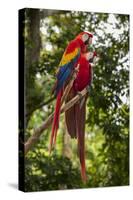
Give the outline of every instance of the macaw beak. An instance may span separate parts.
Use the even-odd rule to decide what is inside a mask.
[[[89,45],[89,37],[88,40],[87,39],[84,43],[85,45]]]

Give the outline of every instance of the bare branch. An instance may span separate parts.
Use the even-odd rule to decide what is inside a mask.
[[[35,129],[33,134],[27,141],[24,145],[25,151],[25,156],[31,148],[39,139],[39,138],[43,132],[43,131],[47,129],[49,125],[51,125],[53,119],[54,113],[52,113],[41,126],[36,129]],[[69,109],[80,100],[80,98],[86,95],[88,91],[86,87],[85,89],[80,92],[80,96],[79,94],[77,95],[63,106],[61,109],[61,113],[62,113],[68,110]]]

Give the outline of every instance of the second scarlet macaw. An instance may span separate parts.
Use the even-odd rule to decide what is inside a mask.
[[[69,134],[72,138],[76,138],[78,142],[78,151],[81,167],[81,173],[82,179],[85,183],[86,181],[86,176],[85,157],[85,123],[86,107],[87,93],[85,96],[81,98],[79,102],[75,104],[69,110],[65,112],[65,119],[67,127],[68,132]],[[96,52],[92,53],[86,53],[82,54],[78,63],[79,63],[79,71],[69,94],[67,98],[67,101],[69,101],[73,98],[81,91],[88,86],[90,87],[92,80],[92,65],[90,64],[96,56]]]

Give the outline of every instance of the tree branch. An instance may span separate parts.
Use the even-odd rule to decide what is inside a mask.
[[[46,105],[47,105],[52,102],[55,98],[55,96],[53,96],[53,97],[49,99],[44,102],[40,103],[37,107],[30,111],[31,112],[26,113],[26,117],[30,115],[36,110],[41,108]]]
[[[44,130],[48,128],[48,127],[52,122],[54,115],[54,113],[52,113],[41,126],[35,129],[33,134],[27,141],[24,145],[25,152],[25,156],[31,148],[39,139],[39,138]],[[62,113],[68,110],[69,109],[80,100],[80,98],[86,95],[88,91],[86,87],[85,89],[80,92],[80,96],[79,94],[77,95],[63,106],[61,109],[61,113]]]

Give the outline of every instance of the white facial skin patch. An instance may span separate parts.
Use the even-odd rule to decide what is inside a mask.
[[[88,34],[83,34],[82,37],[83,42],[87,41],[89,37]]]

